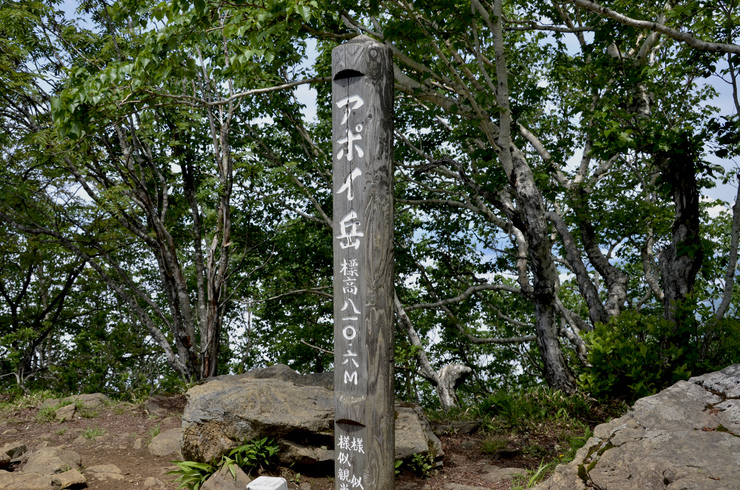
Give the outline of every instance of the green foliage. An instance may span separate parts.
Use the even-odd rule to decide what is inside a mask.
[[[508,439],[501,437],[489,436],[482,441],[481,446],[481,451],[485,454],[494,455],[504,449],[508,444]]]
[[[148,435],[148,441],[151,442],[155,437],[161,433],[161,424],[157,424],[149,430]]]
[[[517,475],[513,478],[511,490],[522,490],[534,487],[536,485],[545,479],[545,478],[554,468],[556,464],[555,462],[545,463],[543,459],[537,469],[527,470],[527,475]]]
[[[424,478],[428,478],[431,474],[434,467],[434,455],[430,452],[426,453],[414,453],[408,463],[408,467],[417,475]]]
[[[46,423],[54,421],[56,414],[56,410],[58,407],[47,406],[39,410],[35,417],[37,422]]]
[[[89,427],[83,431],[82,436],[90,440],[92,440],[96,438],[97,437],[102,436],[106,434],[106,432],[104,429],[97,427]]]
[[[198,490],[207,479],[221,468],[226,467],[235,479],[236,475],[235,470],[237,466],[249,474],[254,470],[263,471],[273,469],[276,463],[276,458],[279,448],[272,439],[264,438],[245,442],[225,455],[217,462],[213,461],[209,464],[190,461],[172,461],[178,468],[167,473],[180,476],[174,481],[180,482],[179,488],[187,488],[193,490]]]
[[[560,460],[560,463],[567,463],[573,460],[577,451],[584,446],[589,439],[593,436],[593,432],[589,426],[583,435],[579,436],[572,436],[568,438],[568,448],[563,455],[559,456]]]
[[[500,391],[480,401],[473,411],[483,422],[484,426],[492,432],[505,431],[525,432],[534,428],[543,421],[562,421],[581,424],[585,426],[584,420],[592,420],[597,417],[598,404],[593,400],[580,393],[568,395],[560,391],[542,387],[526,391]]]
[[[16,389],[12,389],[5,392],[0,400],[0,415],[9,414],[13,412],[25,409],[38,407],[45,400],[53,398],[57,398],[58,395],[49,390],[30,391],[26,393],[21,393]]]
[[[685,311],[676,316],[686,320],[675,324],[657,316],[638,312],[627,311],[605,324],[600,324],[585,337],[589,347],[589,362],[592,367],[584,369],[580,376],[580,385],[583,390],[598,398],[617,398],[629,401],[655,393],[680,380],[685,380],[692,376],[719,369],[740,360],[740,321],[728,319],[717,322],[710,319],[703,323]]]
[[[279,450],[279,446],[275,444],[274,440],[265,438],[248,441],[229,452],[228,456],[224,456],[218,467],[225,465],[230,468],[234,465],[238,466],[248,473],[254,470],[262,471],[274,468],[276,461],[276,455]]]
[[[187,488],[191,490],[198,490],[208,478],[216,472],[218,468],[213,465],[205,463],[201,463],[190,461],[172,461],[178,468],[167,473],[173,475],[180,475],[173,481],[180,482],[179,488]]]

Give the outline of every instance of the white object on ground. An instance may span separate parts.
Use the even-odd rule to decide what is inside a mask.
[[[284,478],[280,477],[271,477],[261,476],[249,483],[246,488],[248,490],[288,490],[287,482]]]

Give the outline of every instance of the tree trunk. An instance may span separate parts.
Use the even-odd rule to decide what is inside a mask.
[[[700,238],[699,190],[696,178],[696,159],[699,153],[689,135],[684,134],[669,152],[657,155],[656,159],[664,180],[671,188],[675,209],[675,218],[672,229],[672,242],[662,250],[659,257],[664,296],[663,302],[665,318],[673,322],[693,319],[693,311],[687,313],[686,318],[682,318],[680,304],[692,295],[697,275],[701,267],[703,254]]]

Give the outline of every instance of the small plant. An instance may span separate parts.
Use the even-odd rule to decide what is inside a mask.
[[[275,456],[279,450],[279,448],[272,439],[264,438],[259,440],[246,441],[240,446],[232,450],[228,455],[224,457],[224,462],[218,466],[227,465],[231,471],[231,464],[235,464],[240,467],[249,474],[253,469],[257,469],[261,471],[273,468],[275,463]]]
[[[193,490],[198,490],[207,479],[221,468],[226,467],[234,478],[236,478],[236,466],[240,467],[247,473],[254,469],[264,470],[271,469],[275,466],[275,457],[279,449],[272,439],[264,438],[246,442],[222,457],[220,461],[209,464],[190,461],[172,461],[178,468],[167,473],[168,474],[179,475],[175,482],[180,482],[179,488],[187,488]],[[295,477],[300,479],[300,474]]]
[[[0,403],[0,414],[6,414],[24,409],[36,407],[46,400],[55,397],[55,394],[50,391],[47,390],[43,391],[39,391],[23,394],[14,394],[12,393]]]
[[[432,471],[434,467],[434,456],[430,453],[425,454],[419,453],[415,453],[412,457],[410,462],[408,463],[411,470],[419,476],[426,478],[430,476]]]
[[[190,461],[171,461],[179,468],[166,473],[180,476],[173,481],[180,482],[179,488],[188,488],[192,490],[198,490],[209,477],[217,471],[217,467],[213,465],[205,463],[201,463]]]
[[[148,430],[148,441],[150,442],[157,436],[161,433],[161,429],[160,424],[158,424]]]
[[[481,448],[482,452],[486,454],[495,455],[506,447],[509,441],[505,438],[499,437],[489,437],[482,441]]]
[[[116,403],[112,405],[112,412],[117,415],[121,415],[125,413],[126,411],[126,407],[123,403],[119,402]]]
[[[524,447],[522,451],[522,454],[535,457],[536,458],[541,458],[547,456],[548,452],[547,450],[538,444],[534,443],[533,444],[529,444]]]
[[[583,436],[576,436],[568,438],[568,444],[569,448],[560,456],[559,461],[560,464],[567,463],[573,460],[577,451],[585,445],[589,438],[593,436],[593,432],[588,426]]]
[[[82,433],[83,437],[88,438],[86,439],[92,440],[99,436],[102,436],[106,434],[106,432],[104,429],[97,427],[89,427]]]
[[[403,464],[403,460],[396,460],[394,469],[395,473],[396,476],[400,474],[401,472],[401,467]]]
[[[99,415],[97,411],[85,405],[82,401],[79,400],[74,403],[75,405],[75,414],[80,416],[84,418],[93,418]]]
[[[62,428],[61,428],[56,431],[55,432],[56,435],[61,436],[65,434],[67,429],[68,428],[64,427]]]
[[[534,470],[527,470],[527,475],[516,475],[513,480],[511,490],[522,490],[531,488],[543,481],[545,477],[554,467],[556,463],[545,464],[543,459],[538,468]]]
[[[48,406],[50,407],[45,407],[39,410],[39,411],[36,415],[36,421],[40,423],[46,423],[54,421],[56,416],[56,409],[59,407],[52,407]]]

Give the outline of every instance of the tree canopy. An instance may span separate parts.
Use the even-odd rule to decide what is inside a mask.
[[[0,259],[0,382],[23,387],[56,383],[62,390],[120,390],[138,383],[150,391],[280,361],[302,372],[332,369],[331,148],[331,48],[362,33],[386,44],[393,51],[395,84],[396,381],[398,395],[448,408],[449,373],[470,374],[459,393],[462,398],[507,387],[545,383],[557,389],[628,398],[652,392],[670,382],[738,361],[740,337],[736,280],[740,204],[713,198],[712,189],[723,182],[737,186],[738,127],[738,12],[734,2],[647,2],[558,0],[384,1],[264,0],[260,2],[80,0],[75,14],[65,13],[56,1],[1,1],[0,6],[0,120],[3,125],[0,218],[4,254]],[[309,117],[296,89],[307,84],[316,94],[316,117]],[[718,85],[731,94],[718,102]]]

